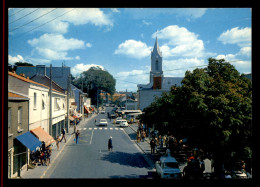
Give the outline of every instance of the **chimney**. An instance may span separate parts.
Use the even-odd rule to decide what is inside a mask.
[[[36,74],[39,75],[46,75],[46,66],[44,65],[36,65]]]

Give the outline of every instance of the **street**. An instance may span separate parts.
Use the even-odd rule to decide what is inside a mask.
[[[114,124],[107,117],[107,112],[111,111],[113,107],[106,107],[106,114],[99,114],[97,117],[90,120],[88,122],[77,129],[80,133],[79,143],[77,145],[73,137],[67,141],[66,145],[59,156],[45,174],[44,178],[151,178],[151,166],[146,161],[143,156],[143,154],[134,142],[129,137],[125,130]],[[108,120],[108,125],[100,127],[95,125],[95,119],[98,123],[101,118],[104,118]],[[108,140],[111,135],[112,137],[113,147],[113,151],[108,151]]]

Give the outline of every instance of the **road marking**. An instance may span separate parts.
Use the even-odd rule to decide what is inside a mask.
[[[92,130],[92,128],[89,128],[89,130]]]
[[[120,130],[125,130],[122,128],[120,128]]]
[[[80,130],[82,130],[82,128],[77,129]]]
[[[113,128],[110,128],[110,130],[113,130]]]
[[[115,128],[115,130],[118,130],[118,128]]]
[[[94,130],[97,130],[97,128],[94,128]]]
[[[88,128],[83,128],[83,130],[86,130]]]
[[[99,128],[99,130],[102,130],[102,128]]]
[[[90,141],[90,145],[92,143],[92,139],[94,130],[93,129]]]
[[[107,128],[103,128],[106,130],[107,130]]]

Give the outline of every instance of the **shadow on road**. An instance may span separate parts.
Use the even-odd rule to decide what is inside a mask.
[[[144,156],[140,153],[129,153],[117,151],[111,151],[113,152],[108,152],[106,155],[105,153],[101,159],[114,163],[117,163],[121,165],[124,165],[132,167],[143,168],[148,168],[149,170],[150,166],[149,165],[143,157]]]

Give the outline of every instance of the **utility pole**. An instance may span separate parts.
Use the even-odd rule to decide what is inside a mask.
[[[68,75],[67,88],[67,122],[65,124],[66,126],[65,127],[67,133],[69,129],[69,122],[70,124],[69,115],[69,105],[70,91],[70,75]]]
[[[50,89],[49,93],[50,91],[49,97],[50,95],[50,103],[49,107],[50,105],[49,114],[49,118],[50,116],[49,121],[49,134],[53,136],[52,127],[52,64],[50,64]],[[56,138],[56,135],[53,137]]]

